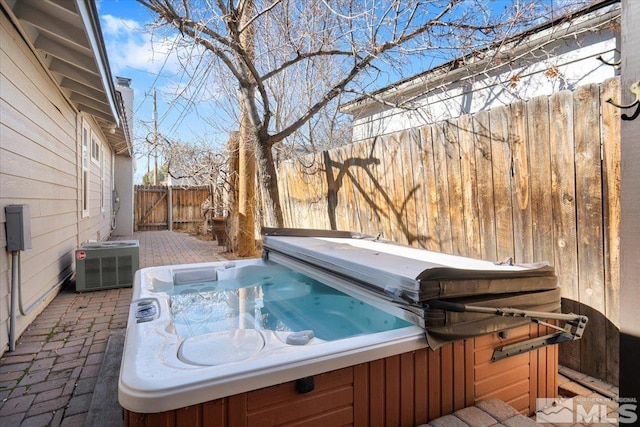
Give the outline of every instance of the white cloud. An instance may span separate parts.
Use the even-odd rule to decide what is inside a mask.
[[[127,33],[133,32],[141,30],[141,25],[137,22],[133,20],[129,19],[125,19],[116,17],[112,15],[101,15],[102,21],[101,25],[104,35],[117,36],[121,34],[122,32]]]
[[[174,47],[175,43],[175,37],[170,37],[154,34],[140,23],[130,19],[125,19],[106,14],[101,16],[103,33],[111,67],[116,75],[131,69],[157,74],[161,72],[175,73],[181,69]]]

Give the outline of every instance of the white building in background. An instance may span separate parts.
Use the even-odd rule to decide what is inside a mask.
[[[469,114],[514,102],[594,83],[599,83],[616,75],[618,71],[597,58],[601,57],[609,63],[619,60],[621,0],[600,0],[588,7],[533,28],[510,38],[504,43],[449,62],[381,89],[371,95],[343,104],[340,111],[354,115],[352,142],[358,141]]]

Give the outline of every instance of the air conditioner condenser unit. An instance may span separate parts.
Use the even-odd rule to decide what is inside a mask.
[[[82,244],[75,252],[76,266],[76,291],[81,292],[126,287],[132,287],[135,272],[139,269],[139,242],[135,240],[116,241],[89,243]]]

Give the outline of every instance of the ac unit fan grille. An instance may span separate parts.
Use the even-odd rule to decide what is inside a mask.
[[[120,245],[98,245],[96,244],[84,246],[78,249],[83,252],[83,258],[77,258],[76,291],[85,291],[132,286],[134,274],[139,265],[139,248],[137,242],[133,242],[136,244]]]

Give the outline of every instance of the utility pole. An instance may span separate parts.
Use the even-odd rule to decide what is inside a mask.
[[[154,87],[153,94],[153,111],[154,133],[154,175],[153,184],[158,186],[158,138],[157,119],[156,96],[156,91]]]

